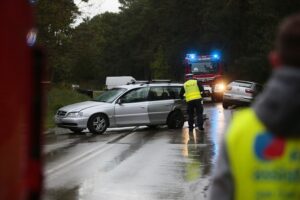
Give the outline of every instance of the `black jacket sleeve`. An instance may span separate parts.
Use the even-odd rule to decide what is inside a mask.
[[[202,81],[198,81],[197,83],[198,85],[199,91],[200,89],[201,95],[204,91],[204,88],[201,82]]]
[[[184,87],[182,87],[180,93],[180,98],[183,99],[184,99],[185,90]]]

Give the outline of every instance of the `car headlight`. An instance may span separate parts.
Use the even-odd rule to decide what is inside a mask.
[[[218,92],[224,92],[225,90],[225,84],[223,83],[219,83],[215,85],[215,91]]]
[[[84,115],[83,114],[82,112],[72,112],[68,113],[67,117],[74,118],[80,117]]]

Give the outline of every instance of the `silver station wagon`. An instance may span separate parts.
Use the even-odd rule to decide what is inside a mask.
[[[63,107],[58,110],[55,116],[55,122],[58,127],[67,128],[74,132],[80,132],[87,128],[93,133],[98,134],[104,133],[108,127],[121,127],[145,125],[151,127],[155,127],[159,125],[166,125],[171,129],[177,129],[182,128],[185,120],[184,114],[186,109],[185,101],[180,98],[180,93],[183,87],[183,84],[167,83],[143,83],[141,84],[135,84],[120,86],[107,91],[103,93],[92,101],[88,101],[74,104]]]

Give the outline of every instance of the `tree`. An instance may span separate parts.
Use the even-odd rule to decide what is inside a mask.
[[[169,78],[169,67],[166,59],[164,50],[163,50],[162,46],[160,46],[157,51],[154,55],[154,57],[153,61],[150,65],[151,70],[152,74],[152,76],[151,77],[155,79],[164,79]]]
[[[71,25],[74,21],[76,17],[79,13],[78,9],[72,0],[39,0],[36,5],[37,23],[38,31],[39,29],[38,43],[46,48],[47,52],[48,59],[48,65],[51,69],[51,81],[60,81],[65,79],[68,74],[69,69],[65,68],[66,62],[65,54],[72,31]]]
[[[91,80],[96,81],[98,85],[104,82],[106,76],[123,75],[130,75],[140,79],[148,79],[150,75],[156,78],[171,78],[175,80],[182,80],[184,71],[183,62],[186,53],[196,51],[202,54],[208,54],[216,49],[221,51],[233,78],[261,81],[266,80],[269,72],[266,55],[272,49],[277,24],[282,18],[300,8],[300,0],[288,0],[283,2],[267,0],[263,1],[257,0],[200,0],[196,1],[190,0],[120,0],[122,10],[118,13],[105,13],[86,20],[81,24],[73,29],[70,26],[79,11],[71,0],[54,0],[50,3],[45,0],[41,0],[39,5],[42,16],[47,18],[39,22],[41,34],[40,42],[46,44],[49,49],[49,61],[54,68],[53,79],[57,81],[64,80],[86,82]],[[60,14],[62,7],[67,8]],[[58,13],[56,17],[53,13]]]

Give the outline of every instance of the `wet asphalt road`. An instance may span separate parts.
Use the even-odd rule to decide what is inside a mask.
[[[113,129],[104,135],[94,135],[87,133],[77,135],[71,134],[64,130],[57,135],[47,135],[44,148],[45,158],[45,185],[44,200],[51,200],[155,200],[160,199],[169,200],[182,199],[187,200],[206,199],[210,183],[210,177],[219,147],[220,139],[224,133],[231,118],[232,110],[223,110],[222,104],[205,104],[205,112],[209,118],[205,123],[205,134],[195,132],[189,135],[187,127],[182,130],[169,130],[165,127],[152,130],[145,127],[133,127],[122,129]]]

